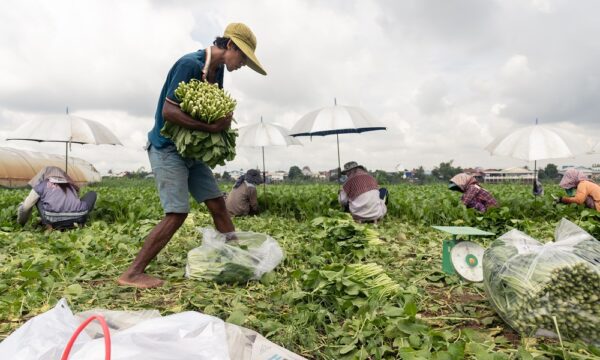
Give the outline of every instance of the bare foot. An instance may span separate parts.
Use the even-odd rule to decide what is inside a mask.
[[[163,285],[164,281],[154,277],[148,275],[144,273],[133,275],[124,273],[116,280],[120,285],[127,286],[131,286],[144,289],[151,288],[159,287]]]

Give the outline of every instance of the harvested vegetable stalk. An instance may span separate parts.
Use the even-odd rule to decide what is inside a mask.
[[[235,140],[238,135],[236,129],[230,129],[217,133],[210,133],[184,128],[167,121],[161,130],[162,135],[172,140],[182,157],[191,159],[200,160],[212,168],[218,165],[224,165],[226,161],[233,160],[235,156]],[[195,119],[210,124],[224,117],[235,109],[236,101],[216,85],[192,79],[189,83],[181,82],[175,92],[176,97],[180,102],[181,110]]]

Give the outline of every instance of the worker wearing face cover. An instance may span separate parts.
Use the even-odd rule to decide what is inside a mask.
[[[565,204],[574,203],[581,205],[585,205],[586,207],[600,211],[600,186],[589,180],[585,174],[575,168],[571,168],[566,171],[561,180],[559,186],[565,189],[568,196],[559,198],[558,201]]]

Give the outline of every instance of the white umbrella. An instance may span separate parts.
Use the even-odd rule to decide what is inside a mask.
[[[65,166],[65,172],[68,172],[68,154],[69,144],[73,143],[82,144],[99,144],[122,145],[118,138],[107,128],[103,125],[97,122],[71,115],[67,114],[56,116],[50,116],[38,119],[31,120],[25,123],[15,130],[6,140],[21,140],[43,142],[64,142],[66,159]]]
[[[360,133],[369,131],[386,130],[386,128],[375,121],[371,115],[361,108],[349,106],[338,106],[334,98],[334,106],[326,107],[313,111],[303,116],[293,127],[290,131],[290,136],[319,136],[336,135],[338,159],[338,179],[339,177],[341,168],[339,146],[339,134],[350,133]]]
[[[506,156],[528,161],[534,161],[534,186],[535,186],[537,167],[537,160],[551,159],[570,158],[590,151],[589,145],[582,137],[562,129],[546,125],[538,125],[536,119],[536,124],[513,131],[498,137],[488,145],[485,149],[493,155]]]
[[[263,166],[263,180],[265,195],[266,193],[266,171],[265,162],[264,147],[269,146],[278,146],[301,145],[301,142],[293,137],[289,136],[288,130],[280,126],[273,124],[264,123],[262,117],[260,122],[239,128],[239,137],[237,144],[241,146],[257,147],[261,147]]]

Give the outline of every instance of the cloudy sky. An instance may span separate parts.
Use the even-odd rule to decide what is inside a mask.
[[[422,165],[429,169],[445,160],[463,166],[503,167],[527,165],[522,161],[492,156],[482,149],[501,133],[536,122],[556,125],[587,137],[591,144],[600,141],[600,23],[597,19],[600,5],[597,1],[537,0],[451,0],[447,1],[357,0],[322,1],[264,0],[243,1],[55,0],[51,1],[5,0],[0,6],[0,146],[63,154],[64,146],[20,141],[4,141],[11,131],[29,119],[64,113],[68,105],[70,113],[105,123],[121,140],[125,147],[73,145],[71,154],[94,164],[102,172],[150,168],[143,146],[153,122],[155,108],[166,74],[174,62],[184,54],[209,46],[230,22],[245,22],[254,32],[258,41],[257,55],[269,74],[264,77],[246,68],[225,75],[225,88],[238,100],[236,128],[263,120],[291,128],[305,113],[334,103],[363,107],[389,130],[340,137],[341,162],[355,160],[371,169],[395,170],[399,166],[410,168]],[[274,170],[306,165],[317,171],[337,166],[335,136],[321,138],[301,138],[303,146],[265,149],[268,169]],[[253,167],[261,162],[260,149],[238,147],[238,157],[224,167],[228,170]],[[587,155],[553,163],[589,165],[600,161],[600,155]]]

